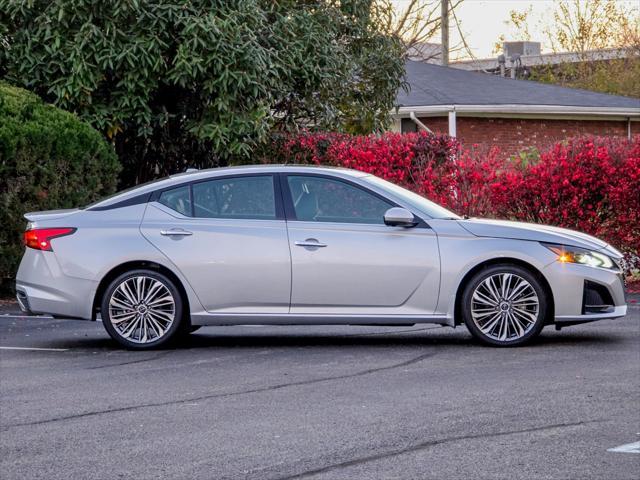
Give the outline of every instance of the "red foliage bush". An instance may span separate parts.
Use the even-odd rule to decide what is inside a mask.
[[[330,133],[305,133],[281,138],[264,157],[268,161],[339,166],[368,172],[406,187],[460,214],[475,216],[513,219],[560,226],[585,232],[603,238],[626,253],[631,264],[640,265],[640,136],[631,141],[617,138],[579,137],[560,143],[537,155],[528,154],[525,163],[505,159],[497,149],[463,149],[457,140],[451,137],[420,132],[405,134],[387,133],[380,136],[354,136]]]
[[[581,231],[603,238],[632,256],[637,256],[640,251],[640,137],[630,141],[612,138],[578,137],[555,145],[549,150],[540,154],[539,160],[504,181],[509,198],[503,204],[504,209],[498,213],[504,216],[532,222],[556,225]]]

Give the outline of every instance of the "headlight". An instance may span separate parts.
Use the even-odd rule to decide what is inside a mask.
[[[617,269],[617,266],[609,256],[597,252],[579,248],[567,246],[548,244],[543,243],[544,246],[548,248],[556,254],[558,255],[557,260],[562,263],[575,263],[595,267],[610,269]]]

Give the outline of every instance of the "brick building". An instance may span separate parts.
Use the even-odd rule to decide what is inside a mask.
[[[426,129],[458,137],[466,145],[476,144],[496,146],[508,154],[513,154],[527,147],[543,148],[554,142],[580,134],[589,134],[627,137],[640,133],[640,99],[617,96],[523,80],[517,80],[412,61],[406,61],[406,78],[409,88],[408,92],[400,91],[397,97],[397,107],[392,114],[394,130],[405,132]]]

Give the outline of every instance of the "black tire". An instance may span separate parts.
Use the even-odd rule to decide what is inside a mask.
[[[148,350],[166,346],[176,339],[184,321],[183,316],[183,301],[178,289],[172,281],[166,276],[156,271],[144,269],[137,269],[123,274],[114,279],[108,286],[105,291],[101,303],[101,310],[102,322],[106,330],[111,337],[123,347],[134,350]],[[136,277],[141,277],[153,280],[144,280],[147,281],[155,281],[160,282],[171,296],[173,301],[173,319],[167,329],[157,338],[149,341],[133,341],[126,338],[117,330],[111,318],[109,306],[111,298],[118,287],[128,280]],[[134,329],[135,333],[140,330]],[[154,329],[153,332],[157,333]]]
[[[464,321],[471,334],[483,344],[500,347],[511,347],[524,345],[537,336],[544,327],[548,304],[547,293],[538,277],[529,270],[520,266],[511,264],[503,264],[488,267],[477,272],[469,281],[463,291],[461,302],[461,313]],[[502,283],[513,286],[514,297],[511,301],[508,294],[503,296],[501,288],[495,288],[495,296],[489,297],[491,286],[502,285]],[[493,312],[488,300],[493,301],[493,297],[499,297]],[[525,291],[520,295],[515,287],[524,285]],[[524,279],[524,283],[516,283]],[[492,322],[497,324],[492,327]],[[476,289],[479,289],[475,297]]]

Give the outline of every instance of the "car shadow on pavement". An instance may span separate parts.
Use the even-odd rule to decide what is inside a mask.
[[[369,334],[355,335],[324,334],[306,335],[291,334],[275,335],[271,333],[267,335],[218,335],[205,332],[194,334],[176,344],[174,348],[206,348],[223,347],[227,348],[302,347],[375,346],[385,347],[420,346],[447,346],[493,348],[484,346],[473,339],[470,334],[461,329],[444,333],[407,334],[399,335],[392,332],[387,332],[373,336]],[[595,333],[557,333],[543,334],[531,342],[530,346],[559,345],[617,344],[625,340],[622,337]]]
[[[315,332],[306,334],[288,333],[283,327],[282,334],[270,328],[268,332],[260,333],[244,333],[217,331],[215,327],[209,327],[176,342],[170,347],[154,350],[163,351],[201,349],[252,349],[275,348],[322,348],[345,347],[415,348],[416,346],[470,348],[496,350],[496,348],[483,346],[472,338],[464,328],[454,330],[446,328],[419,328],[412,330],[357,333],[327,333]],[[562,346],[614,345],[625,342],[626,338],[622,335],[592,331],[556,332],[547,329],[529,345],[521,348],[536,348]],[[117,343],[106,337],[80,337],[82,338],[50,339],[47,343],[46,347],[91,350],[124,350]]]

